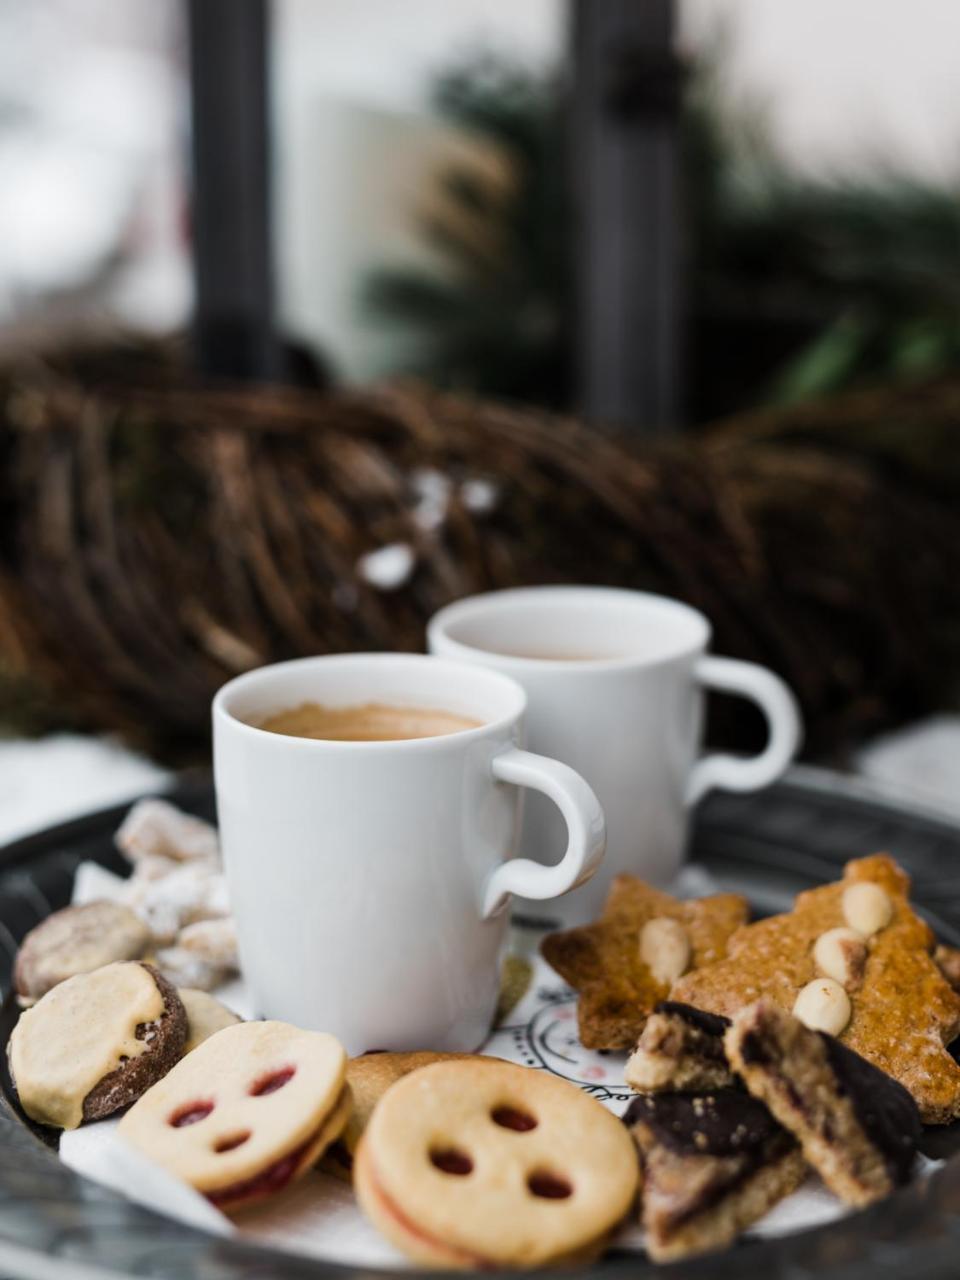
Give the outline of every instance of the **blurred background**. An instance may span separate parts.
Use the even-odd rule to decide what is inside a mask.
[[[807,757],[955,806],[960,614],[960,272],[960,15],[940,0],[810,0],[798,7],[753,0],[458,0],[123,0],[0,0],[0,714],[1,835],[150,785],[168,769],[206,759],[208,696],[230,674],[276,657],[346,648],[421,647],[423,620],[442,602],[471,591],[533,581],[600,581],[662,591],[693,602],[714,620],[716,649],[768,663],[795,686],[807,716]],[[749,750],[761,731],[747,710],[717,704],[710,737]]]

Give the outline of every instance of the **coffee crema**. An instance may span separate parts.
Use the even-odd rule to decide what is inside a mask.
[[[314,702],[305,702],[295,707],[276,712],[252,723],[258,728],[282,735],[334,741],[395,741],[443,736],[480,727],[483,722],[440,709],[392,705],[372,702],[358,705],[330,707]]]
[[[475,645],[474,647],[493,654],[508,657],[540,661],[575,662],[594,662],[625,656],[618,654],[581,653],[563,652],[550,652],[538,650]]]

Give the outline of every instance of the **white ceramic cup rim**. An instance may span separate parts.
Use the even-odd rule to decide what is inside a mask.
[[[534,670],[560,671],[567,675],[652,668],[704,652],[710,645],[711,627],[705,615],[687,604],[662,595],[625,588],[575,585],[512,588],[474,595],[452,603],[435,613],[427,626],[430,648],[435,651],[442,645],[443,657],[475,661],[478,655],[484,655],[501,672],[515,670],[519,675]],[[628,652],[614,655],[569,658],[533,656],[507,653],[473,644],[457,637],[456,630],[480,619],[491,621],[537,605],[545,609],[605,607],[639,615],[642,611],[651,623],[668,618],[682,626],[687,633],[682,642],[653,654]]]
[[[384,652],[319,655],[268,664],[235,677],[220,688],[213,699],[212,716],[265,749],[372,753],[429,751],[500,734],[518,721],[526,710],[527,696],[521,685],[507,675],[472,664],[428,655]],[[236,702],[253,689],[266,685],[286,683],[285,677],[307,676],[322,671],[333,681],[338,673],[363,671],[375,672],[380,683],[366,696],[350,697],[349,706],[364,701],[379,701],[394,705],[423,706],[410,691],[404,692],[403,672],[416,672],[481,691],[470,700],[472,710],[437,701],[436,708],[482,721],[477,727],[420,738],[360,741],[310,738],[275,733],[255,726],[234,710]],[[481,707],[484,690],[493,705],[499,708],[496,714],[486,717]],[[395,690],[384,688],[383,672],[396,672]],[[319,700],[323,696],[308,688],[300,700]],[[276,709],[296,704],[285,694]],[[338,705],[335,688],[327,705]]]

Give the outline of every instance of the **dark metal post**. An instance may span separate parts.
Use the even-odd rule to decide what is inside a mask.
[[[672,0],[573,0],[573,172],[578,241],[576,248],[580,409],[591,420],[627,425],[648,432],[670,430],[679,419],[680,252],[678,174],[679,67],[673,49]]]
[[[273,295],[270,217],[267,0],[189,0],[193,175],[192,222],[196,293],[195,333],[198,364],[205,373],[233,378],[268,379],[278,375],[278,348],[273,323]]]

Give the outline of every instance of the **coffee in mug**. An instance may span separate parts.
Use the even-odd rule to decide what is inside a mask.
[[[297,737],[337,741],[392,741],[436,737],[480,727],[483,721],[435,708],[400,706],[373,702],[342,707],[321,705],[315,702],[304,702],[294,707],[273,713],[255,722],[255,726],[269,732]]]
[[[510,895],[549,899],[585,883],[600,862],[604,846],[604,817],[593,791],[571,767],[521,749],[526,696],[518,683],[494,671],[420,655],[353,654],[295,660],[249,672],[228,683],[214,699],[214,766],[221,841],[242,966],[259,1015],[335,1034],[353,1056],[373,1049],[473,1051],[487,1038],[497,1001]],[[564,814],[550,867],[514,858],[521,788],[541,791]],[[268,731],[270,723],[287,725],[287,731]]]

